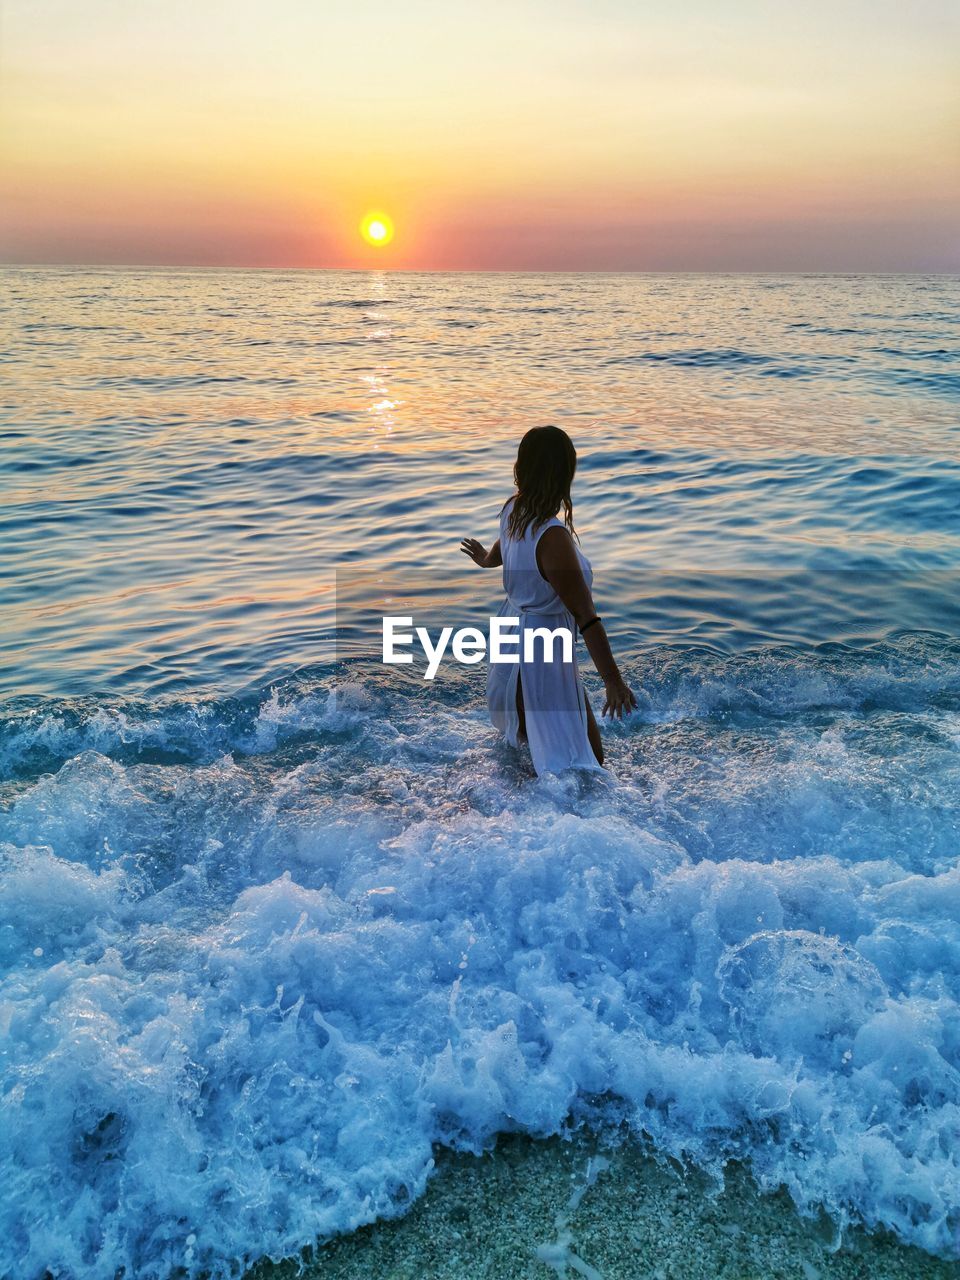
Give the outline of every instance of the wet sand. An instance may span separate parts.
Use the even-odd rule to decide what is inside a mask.
[[[632,1143],[610,1148],[587,1136],[569,1141],[505,1137],[493,1153],[481,1157],[439,1152],[436,1172],[425,1193],[402,1219],[370,1225],[278,1264],[262,1262],[249,1272],[246,1280],[290,1280],[298,1274],[310,1280],[550,1280],[550,1276],[604,1280],[853,1280],[960,1280],[960,1263],[941,1260],[901,1244],[888,1234],[848,1229],[838,1246],[836,1227],[827,1219],[801,1219],[784,1191],[762,1196],[744,1166],[729,1165],[724,1189],[719,1194],[705,1176],[653,1159]]]

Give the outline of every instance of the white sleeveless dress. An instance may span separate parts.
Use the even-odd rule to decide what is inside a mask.
[[[585,697],[574,648],[572,663],[562,662],[559,641],[554,648],[554,662],[544,662],[542,641],[536,641],[534,661],[524,662],[523,630],[527,627],[568,628],[575,640],[578,632],[572,615],[538,569],[535,550],[540,537],[549,527],[564,525],[555,517],[534,528],[529,526],[522,539],[514,539],[506,530],[512,500],[500,515],[500,541],[506,598],[497,616],[519,618],[519,648],[511,645],[510,654],[519,653],[520,663],[489,663],[487,694],[491,721],[514,747],[519,745],[519,717],[516,704],[517,682],[521,681],[527,739],[537,775],[574,767],[606,773],[595,757],[588,736]],[[577,552],[588,586],[592,584],[592,568],[577,546]]]

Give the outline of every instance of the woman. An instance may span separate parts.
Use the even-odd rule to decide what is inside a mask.
[[[530,429],[520,442],[514,473],[516,492],[501,509],[499,538],[488,552],[476,539],[463,539],[460,549],[482,568],[502,566],[506,600],[498,613],[520,619],[519,663],[489,665],[488,702],[492,721],[512,745],[527,739],[537,774],[575,767],[598,770],[604,759],[599,731],[579,674],[575,653],[572,662],[544,661],[544,646],[538,643],[529,659],[524,658],[523,631],[525,627],[578,629],[606,688],[602,714],[620,717],[636,707],[636,699],[622,678],[591,596],[592,569],[575,540],[570,489],[576,468],[576,452],[570,438],[557,426]]]

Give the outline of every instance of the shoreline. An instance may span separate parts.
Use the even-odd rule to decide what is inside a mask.
[[[441,1150],[426,1191],[402,1218],[376,1222],[278,1263],[263,1259],[246,1273],[245,1280],[471,1280],[550,1280],[550,1276],[599,1280],[920,1280],[960,1280],[960,1262],[940,1259],[899,1241],[888,1232],[847,1228],[837,1248],[837,1226],[823,1214],[814,1219],[801,1218],[785,1190],[761,1194],[745,1165],[733,1161],[727,1168],[724,1189],[718,1192],[706,1175],[651,1156],[633,1141],[613,1146],[591,1135],[541,1140],[507,1134],[483,1157]]]

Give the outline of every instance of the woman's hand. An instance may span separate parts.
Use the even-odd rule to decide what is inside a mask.
[[[482,544],[475,539],[466,538],[461,541],[460,550],[471,559],[474,563],[483,568],[499,567],[502,563],[499,539],[494,543],[489,552],[485,550]]]
[[[461,541],[460,547],[461,551],[480,567],[486,567],[487,552],[481,543],[475,539],[466,538]]]
[[[635,696],[620,676],[605,683],[605,700],[601,714],[613,718],[621,719],[627,714],[637,708],[637,701]]]

